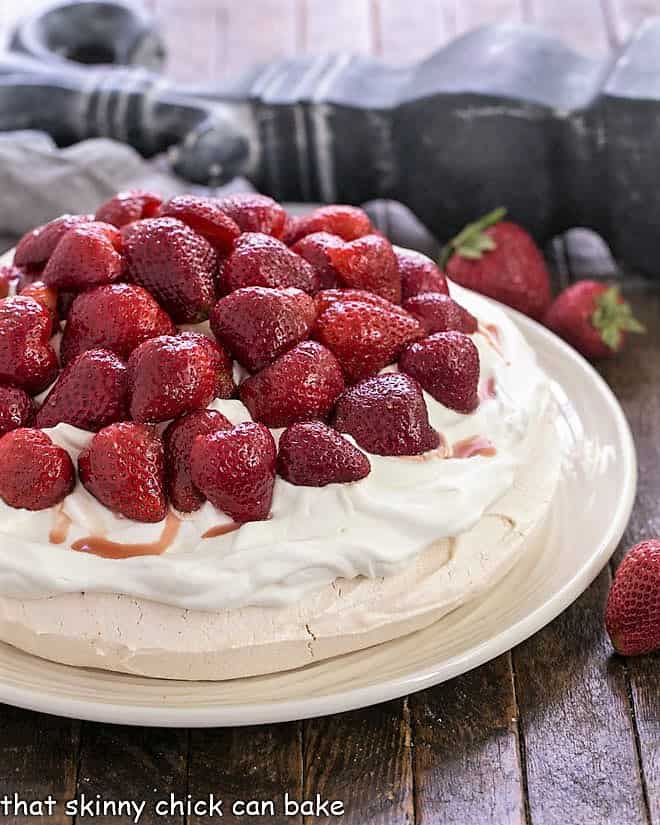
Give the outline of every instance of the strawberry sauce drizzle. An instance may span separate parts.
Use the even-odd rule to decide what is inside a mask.
[[[240,528],[240,524],[232,522],[227,524],[218,525],[209,529],[204,533],[202,535],[202,539],[208,539],[224,535],[237,530]]]
[[[60,509],[58,509],[54,516],[53,524],[49,534],[49,542],[52,544],[62,544],[66,541],[71,523],[70,517]]]
[[[496,324],[483,324],[479,323],[478,332],[482,334],[490,345],[500,357],[505,358],[502,346],[502,341],[500,329]]]
[[[497,397],[496,382],[494,376],[491,376],[479,389],[479,400],[482,402],[494,399]]]
[[[496,448],[491,441],[484,437],[480,436],[474,436],[460,441],[453,445],[452,454],[452,458],[468,458],[476,456],[492,457],[497,453]]]
[[[139,556],[160,555],[164,553],[176,538],[181,524],[180,519],[171,512],[169,512],[159,539],[154,542],[148,543],[125,544],[111,541],[101,537],[89,537],[78,540],[71,545],[73,550],[90,553],[107,559],[122,559]]]

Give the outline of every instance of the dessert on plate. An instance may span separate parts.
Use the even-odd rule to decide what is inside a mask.
[[[65,215],[24,235],[0,272],[8,296],[0,299],[0,640],[52,661],[156,677],[197,680],[235,678],[294,668],[411,633],[485,592],[540,542],[559,476],[559,449],[550,383],[515,324],[497,304],[450,282],[434,262],[416,252],[394,247],[373,228],[366,213],[352,206],[329,206],[297,219],[265,195],[178,196],[164,202],[152,192],[121,192],[91,215]]]

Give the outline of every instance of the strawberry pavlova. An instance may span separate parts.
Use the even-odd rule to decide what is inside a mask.
[[[426,256],[391,246],[359,208],[332,205],[295,219],[267,196],[177,197],[165,202],[150,192],[118,194],[92,215],[64,216],[25,235],[1,275],[7,292],[0,311],[0,638],[47,659],[169,678],[220,679],[286,669],[378,643],[427,625],[498,581],[542,534],[560,470],[550,383],[515,326],[497,305],[451,283]]]

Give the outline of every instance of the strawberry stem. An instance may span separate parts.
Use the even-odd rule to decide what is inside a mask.
[[[609,288],[596,299],[596,306],[590,318],[592,326],[600,332],[603,343],[615,352],[619,350],[623,342],[623,332],[640,333],[645,333],[646,329],[633,315],[632,310],[628,302],[622,300],[618,287],[614,286]]]
[[[452,239],[444,246],[441,252],[438,263],[441,269],[444,269],[451,257],[456,254],[469,259],[478,259],[482,257],[483,252],[490,251],[496,247],[495,243],[489,235],[485,234],[485,230],[500,222],[505,217],[507,210],[503,207],[498,207],[480,218],[476,221],[468,224]]]

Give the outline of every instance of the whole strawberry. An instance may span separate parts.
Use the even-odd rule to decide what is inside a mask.
[[[72,491],[75,485],[75,471],[69,454],[59,446],[54,444],[49,436],[40,430],[20,428],[7,433],[0,440],[0,498],[11,507],[32,510],[42,510],[58,504]]]
[[[47,286],[78,291],[119,280],[123,272],[123,260],[118,250],[122,245],[120,233],[113,225],[97,222],[78,224],[70,229],[60,240],[44,268],[42,279]]]
[[[445,276],[435,262],[419,252],[395,247],[394,248],[401,280],[402,300],[404,301],[418,294],[429,292],[448,294],[449,292]]]
[[[313,295],[319,288],[319,281],[317,273],[309,263],[275,238],[262,233],[246,232],[236,241],[233,250],[224,262],[220,278],[221,292],[228,293],[243,287],[258,286],[273,288],[284,288],[293,287]]]
[[[469,225],[445,247],[441,260],[448,277],[456,283],[502,302],[535,319],[541,319],[551,302],[551,287],[549,274],[543,256],[530,235],[519,225],[502,220],[505,214],[505,209],[497,209]]]
[[[136,189],[117,193],[98,208],[95,217],[96,221],[102,221],[120,227],[138,220],[155,217],[161,204],[161,197],[151,192]]]
[[[38,394],[49,386],[56,377],[58,369],[58,362],[56,354],[49,342],[52,331],[52,320],[47,309],[32,298],[19,296],[0,299],[0,382],[12,384],[22,388],[29,394]]]
[[[250,372],[255,372],[265,367],[286,351],[307,337],[315,319],[315,306],[312,297],[297,289],[275,289],[263,287],[244,287],[229,294],[218,302],[211,313],[210,326],[218,341]]]
[[[255,420],[260,421],[270,427],[285,427],[298,421],[327,418],[345,385],[341,367],[332,352],[317,342],[304,341],[279,357],[274,362],[240,384],[239,393],[241,399]]]
[[[361,301],[335,302],[318,317],[315,329],[315,337],[333,352],[351,383],[376,373],[386,366],[396,361],[405,345],[422,337],[425,333],[419,321],[399,308],[392,310]]]
[[[342,436],[334,429],[319,421],[296,423],[287,428],[280,438],[277,467],[280,476],[294,485],[320,487],[335,483],[346,483],[360,480],[369,474],[371,468],[368,458],[348,440]]]
[[[0,384],[0,438],[8,432],[15,429],[29,427],[33,422],[36,409],[33,399],[24,391],[20,388],[5,384]]]
[[[36,426],[40,428],[53,427],[60,423],[66,423],[72,426],[91,431],[96,431],[109,424],[127,418],[128,386],[126,366],[115,354],[107,350],[87,350],[69,363],[62,372],[48,394],[36,416]]]
[[[347,205],[336,204],[319,207],[309,214],[295,218],[287,232],[286,239],[287,243],[294,244],[301,239],[314,233],[328,233],[339,237],[345,241],[352,241],[374,232],[373,227],[367,214],[360,208]]]
[[[23,271],[19,268],[12,265],[7,266],[0,266],[0,299],[7,297],[12,287],[18,285],[23,275]]]
[[[428,334],[453,330],[469,334],[475,333],[478,328],[477,319],[467,310],[447,295],[436,292],[424,292],[413,296],[404,302],[403,308],[412,315],[418,319]]]
[[[162,442],[155,428],[137,423],[123,422],[112,424],[95,434],[88,446],[80,453],[78,463],[80,479],[86,489],[107,508],[130,519],[142,522],[159,522],[166,516],[167,502],[165,494],[164,452]]]
[[[75,215],[65,214],[27,233],[19,241],[14,252],[14,264],[18,266],[43,266],[49,259],[62,237],[72,228],[80,224],[94,221],[94,215]]]
[[[282,206],[270,197],[255,193],[237,193],[220,198],[217,202],[220,208],[230,217],[234,220],[242,232],[267,234],[280,239],[284,232],[287,216]]]
[[[458,412],[465,413],[472,412],[479,404],[478,389],[480,370],[479,353],[473,341],[465,334],[453,331],[434,334],[420,342],[413,343],[404,350],[399,361],[400,369],[417,380],[424,389],[443,405]]]
[[[146,340],[162,335],[172,335],[177,331],[173,321],[146,290],[137,285],[120,283],[102,286],[81,294],[75,299],[69,311],[67,324],[64,329],[60,350],[62,359],[65,364],[86,350],[101,348],[113,351],[125,361],[137,346]]]
[[[604,284],[589,280],[576,283],[567,288],[557,297],[543,318],[545,325],[565,340],[587,358],[593,360],[613,357],[621,350],[625,342],[626,333],[644,333],[644,327],[634,318],[630,306],[621,296],[617,287],[608,287]]]
[[[620,653],[628,656],[649,653],[660,648],[660,540],[655,539],[642,542],[636,545],[627,553],[617,571],[609,593],[605,615],[606,627],[615,649]]]
[[[130,279],[151,292],[158,301],[177,323],[194,323],[205,320],[215,300],[215,282],[218,266],[217,255],[208,241],[185,224],[175,218],[163,217],[143,220],[129,224],[123,230],[124,252]]]
[[[330,250],[341,245],[342,241],[338,236],[323,232],[316,232],[300,239],[291,247],[292,251],[304,258],[313,267],[317,274],[320,290],[326,290],[336,287],[339,281],[339,277],[336,269],[332,264],[330,256]]]
[[[229,358],[214,342],[200,334],[190,332],[174,336],[162,336],[148,340],[134,350],[128,361],[130,402],[130,413],[133,420],[143,422],[160,422],[175,418],[186,412],[204,408],[215,398],[223,378],[229,383],[231,379]]]
[[[230,252],[234,242],[239,236],[241,231],[236,223],[221,207],[217,199],[193,195],[180,195],[172,198],[161,206],[159,216],[176,218],[189,226],[196,232],[207,239],[219,253],[225,255]]]
[[[317,319],[327,309],[334,304],[343,304],[357,302],[364,303],[381,308],[381,309],[389,312],[393,312],[405,318],[409,318],[408,313],[399,305],[366,290],[346,288],[339,289],[326,289],[319,292],[314,296],[314,300]]]
[[[396,257],[392,246],[388,240],[379,235],[370,234],[348,243],[327,249],[330,261],[344,286],[372,292],[387,300],[397,304],[401,302],[401,279]]]
[[[191,454],[191,475],[194,484],[216,508],[227,514],[236,522],[241,523],[269,518],[275,479],[276,445],[270,432],[264,425],[248,422],[230,429],[217,431],[209,435],[200,435],[195,439]]]
[[[47,309],[52,320],[54,332],[59,328],[59,319],[58,302],[59,292],[56,288],[49,287],[42,281],[36,280],[22,288],[18,294],[22,296],[32,298]]]
[[[334,425],[338,431],[350,434],[363,449],[372,454],[394,456],[406,456],[417,455],[437,448],[440,443],[440,436],[429,424],[427,407],[419,383],[410,376],[400,373],[385,373],[365,380],[347,389],[340,397],[336,406]]]
[[[220,412],[212,410],[198,410],[186,414],[171,422],[163,433],[163,439],[165,450],[167,482],[167,488],[171,504],[180,512],[193,512],[200,508],[205,499],[192,482],[190,460],[193,443],[198,436],[232,428],[231,422]]]

